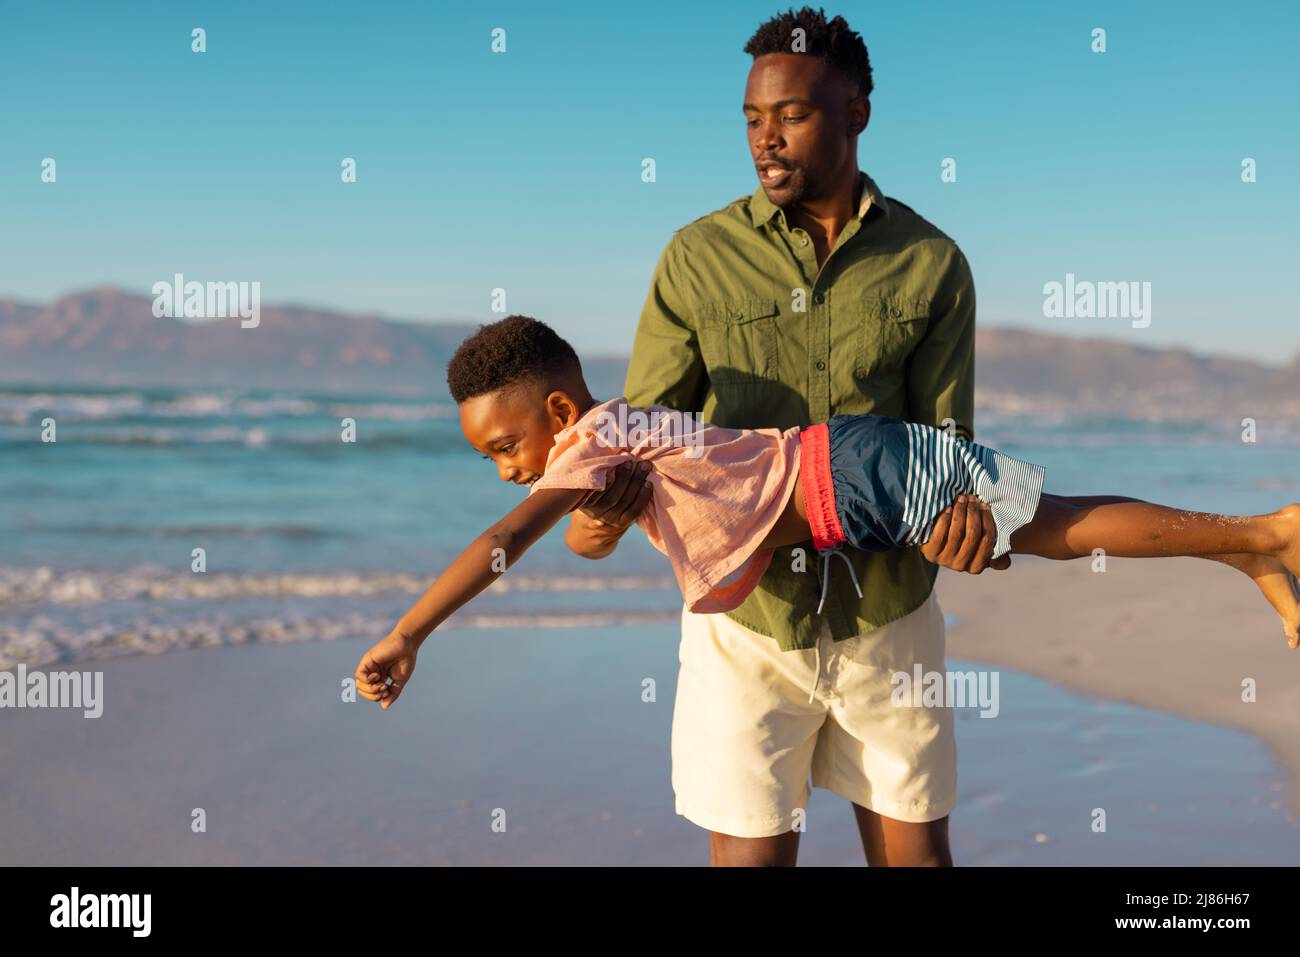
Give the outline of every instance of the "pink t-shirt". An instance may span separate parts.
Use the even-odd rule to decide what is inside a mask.
[[[529,495],[542,488],[605,489],[609,470],[628,460],[650,461],[651,502],[636,519],[652,544],[669,558],[689,611],[700,613],[727,611],[737,607],[757,584],[770,563],[773,550],[757,548],[784,511],[798,476],[800,428],[729,429],[702,423],[696,415],[656,406],[637,409],[620,397],[593,406],[577,423],[558,432],[543,475],[532,485]]]

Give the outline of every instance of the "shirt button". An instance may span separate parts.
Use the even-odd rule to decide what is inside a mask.
[[[800,239],[800,245],[803,246],[807,246],[808,244],[808,240],[807,238],[804,238]]]
[[[892,310],[892,315],[894,318],[898,318],[902,316],[902,311],[900,307],[895,306]]]
[[[732,312],[732,318],[737,321],[741,320],[743,317],[743,312]]]
[[[826,367],[825,361],[818,360],[816,364],[816,368],[820,371],[824,371]]]
[[[823,303],[824,299],[824,295],[821,293],[817,293],[814,297],[814,301],[817,305]]]

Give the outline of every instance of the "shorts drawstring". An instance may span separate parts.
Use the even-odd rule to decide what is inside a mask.
[[[829,580],[829,560],[832,555],[837,555],[843,559],[849,570],[858,597],[862,599],[862,595],[851,560],[841,550],[841,544],[822,549],[818,552],[823,557],[823,568],[822,575],[823,581],[821,598],[816,613],[821,614],[827,592]]]
[[[823,559],[822,577],[823,581],[821,598],[816,612],[821,615],[828,589],[829,577],[829,563],[832,555],[838,555],[848,567],[853,584],[859,598],[863,596],[851,560],[841,550],[841,543],[831,547],[820,549],[819,553]],[[817,664],[815,680],[809,699],[809,703],[813,702],[821,677],[821,669],[820,648],[821,638],[820,633],[816,646],[816,658]]]

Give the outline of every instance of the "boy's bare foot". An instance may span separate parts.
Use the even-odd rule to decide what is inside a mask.
[[[1284,635],[1292,649],[1300,645],[1300,583],[1279,558],[1251,553],[1225,553],[1206,557],[1234,567],[1251,577],[1282,620]]]
[[[1281,561],[1264,556],[1251,556],[1258,564],[1258,568],[1247,572],[1282,619],[1283,631],[1290,647],[1294,649],[1300,644],[1300,589],[1297,585],[1297,579]]]
[[[1300,646],[1300,612],[1284,624],[1284,631],[1287,637],[1290,647],[1294,649]],[[1300,578],[1291,573],[1290,578],[1293,593],[1296,597],[1297,605],[1300,606]]]
[[[1275,529],[1281,540],[1282,546],[1278,552],[1278,556],[1294,576],[1300,576],[1300,503],[1292,503],[1274,513]]]

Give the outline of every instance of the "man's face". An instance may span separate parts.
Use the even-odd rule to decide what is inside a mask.
[[[466,399],[459,407],[462,431],[473,448],[485,457],[496,462],[501,480],[529,486],[544,473],[549,452],[554,447],[554,435],[580,418],[577,405],[565,392],[556,391],[546,394],[530,383]]]
[[[798,54],[769,54],[758,57],[752,65],[746,85],[743,108],[747,123],[749,146],[758,171],[760,184],[772,203],[782,208],[805,201],[826,198],[835,183],[835,174],[850,160],[856,137],[866,126],[869,115],[869,104],[849,79],[817,57]]]

